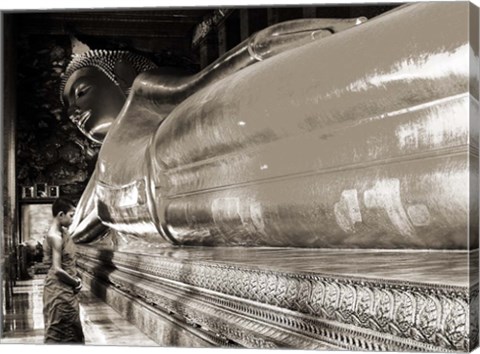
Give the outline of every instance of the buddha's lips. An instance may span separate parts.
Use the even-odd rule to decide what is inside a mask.
[[[77,123],[78,126],[84,128],[85,125],[88,119],[90,118],[91,114],[91,110],[90,110],[83,112],[79,117]]]

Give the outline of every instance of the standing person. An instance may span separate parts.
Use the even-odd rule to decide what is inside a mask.
[[[75,206],[71,200],[64,198],[58,198],[51,207],[54,218],[44,242],[44,256],[46,262],[52,262],[45,280],[43,298],[44,306],[43,310],[45,327],[44,343],[50,343],[55,342],[84,343],[84,336],[80,319],[78,299],[76,295],[82,287],[81,281],[78,277],[76,268],[74,244],[69,235],[67,229],[71,224],[75,211]]]

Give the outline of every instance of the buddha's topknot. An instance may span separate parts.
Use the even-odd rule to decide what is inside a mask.
[[[115,74],[115,66],[118,60],[126,61],[130,63],[136,72],[137,76],[141,72],[153,69],[157,67],[152,61],[140,55],[128,51],[110,50],[90,50],[79,55],[73,55],[71,61],[68,65],[62,77],[62,80],[60,84],[60,98],[63,105],[63,91],[68,80],[73,73],[78,70],[85,67],[94,67],[100,70],[114,83],[118,86],[120,86]],[[128,91],[124,93],[128,96]]]

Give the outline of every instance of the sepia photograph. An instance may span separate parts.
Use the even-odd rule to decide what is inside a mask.
[[[99,347],[200,350],[284,350],[472,353],[479,345],[479,243],[480,15],[478,3],[463,1],[417,2],[355,2],[211,4],[101,7],[1,9],[2,56],[1,93],[3,235],[0,240],[1,313],[0,350],[57,350],[93,350]]]

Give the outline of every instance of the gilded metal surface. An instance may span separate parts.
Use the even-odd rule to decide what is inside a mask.
[[[373,276],[361,266],[357,275],[339,276],[334,273],[281,271],[271,257],[263,256],[263,265],[253,266],[236,261],[226,263],[221,257],[205,256],[205,261],[198,261],[200,251],[193,250],[193,258],[185,255],[188,250],[170,249],[161,254],[152,255],[101,250],[89,247],[78,247],[82,258],[81,267],[87,272],[162,309],[181,315],[190,321],[248,347],[262,348],[285,347],[312,349],[326,345],[353,350],[411,351],[469,351],[478,342],[478,321],[469,322],[469,312],[478,303],[478,283],[470,287],[467,280],[461,287],[431,282],[427,273],[423,278],[430,283],[387,279],[379,275]],[[361,259],[372,268],[383,268],[390,258],[394,262],[416,257],[410,253],[396,254],[378,252],[374,257],[367,252]],[[434,268],[442,265],[435,256],[435,252],[429,251],[419,255],[418,267],[432,273]],[[301,251],[292,250],[272,250],[270,254],[290,252],[283,258],[301,263]],[[448,256],[463,262],[463,273],[467,273],[467,252],[459,252]],[[342,254],[339,250],[336,260],[323,264],[341,263],[352,254],[348,251]],[[311,250],[323,258],[323,250]]]
[[[469,141],[469,80],[468,3],[422,3],[404,7],[351,29],[279,54],[238,71],[224,69],[212,70],[215,79],[190,91],[188,86],[182,91],[179,78],[145,73],[136,80],[133,93],[109,132],[99,157],[96,191],[99,216],[103,223],[121,232],[180,244],[218,246],[224,245],[362,248],[438,248],[459,249],[468,247],[469,183],[469,144],[476,145],[476,141]]]
[[[76,242],[88,242],[103,234],[107,225],[122,233],[147,236],[153,241],[165,239],[175,243],[161,229],[157,230],[155,218],[154,203],[150,202],[145,206],[132,206],[138,193],[144,196],[148,194],[149,190],[137,189],[134,185],[141,185],[150,171],[150,160],[144,156],[150,136],[157,128],[159,124],[176,105],[194,92],[215,82],[226,76],[258,61],[266,59],[286,50],[296,48],[310,42],[316,41],[359,24],[367,20],[363,17],[352,19],[306,19],[290,21],[273,26],[261,31],[237,46],[196,75],[187,76],[172,69],[165,70],[161,68],[137,79],[133,97],[128,102],[128,107],[110,130],[110,138],[104,145],[99,166],[84,194],[77,208],[76,218],[72,228]],[[102,83],[107,79],[88,67],[87,79],[82,71],[76,72],[69,81],[70,85],[82,85],[86,78],[94,88],[104,94],[108,94],[109,86]],[[102,101],[100,107],[94,95],[86,99],[82,96],[83,104],[90,108],[92,112],[101,116],[105,112],[118,114],[116,106]],[[98,201],[98,206],[92,207],[94,200]],[[152,110],[152,99],[155,106]],[[139,204],[145,203],[140,199]],[[99,129],[105,126],[100,124]],[[104,227],[99,226],[100,221]]]

